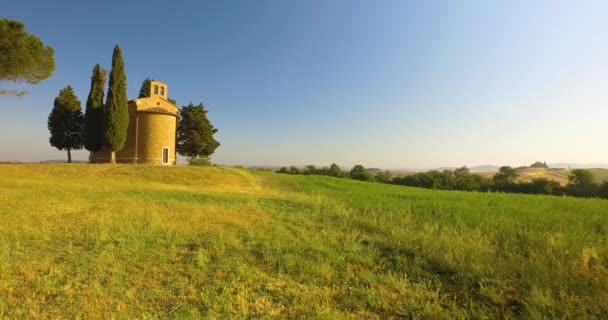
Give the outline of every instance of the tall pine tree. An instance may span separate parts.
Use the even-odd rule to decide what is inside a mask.
[[[116,45],[113,52],[112,63],[112,67],[109,78],[109,85],[106,103],[104,127],[106,145],[111,149],[111,163],[116,163],[115,152],[123,149],[127,136],[127,130],[129,121],[127,92],[126,76],[124,68],[124,63],[120,47]]]
[[[85,119],[85,138],[84,145],[86,149],[92,152],[100,150],[104,143],[103,120],[104,114],[103,103],[104,89],[107,73],[99,64],[95,65],[91,79],[91,85],[86,104]]]
[[[68,157],[68,163],[71,163],[71,150],[82,149],[84,140],[84,120],[81,108],[81,103],[75,94],[72,87],[69,85],[60,91],[54,102],[54,107],[49,115],[47,124],[51,135],[50,140],[50,145],[60,150],[66,150]]]
[[[201,157],[206,158],[210,156],[220,144],[212,135],[218,131],[207,118],[207,111],[202,103],[196,106],[191,103],[181,108],[180,113],[180,118],[178,124],[177,145],[176,149],[179,154],[188,157],[192,159]]]

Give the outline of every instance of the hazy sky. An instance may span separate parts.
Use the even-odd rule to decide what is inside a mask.
[[[109,69],[113,47],[117,42],[123,50],[126,67],[129,98],[135,98],[143,78],[150,77],[167,82],[170,95],[181,105],[203,101],[210,111],[208,115],[219,130],[216,136],[222,144],[212,159],[217,163],[250,165],[361,164],[369,167],[402,168],[492,164],[526,165],[536,160],[608,163],[608,1],[330,1],[147,1],[135,4],[130,1],[3,1],[0,16],[23,21],[27,29],[55,48],[56,71],[50,79],[30,89],[30,94],[22,98],[0,96],[0,160],[34,161],[65,158],[65,153],[49,146],[46,122],[55,96],[63,86],[72,85],[84,105],[89,90],[91,71],[97,62]],[[75,158],[86,159],[88,152],[77,152]]]

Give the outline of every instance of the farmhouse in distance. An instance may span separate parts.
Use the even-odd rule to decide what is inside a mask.
[[[116,162],[121,163],[148,164],[176,165],[176,132],[178,109],[176,105],[168,99],[168,87],[164,82],[151,80],[148,97],[139,98],[129,101],[128,107],[129,113],[129,125],[127,131],[127,138],[124,148],[116,153]],[[90,153],[90,163],[109,163],[111,159],[111,152],[108,147],[104,147],[99,151]]]

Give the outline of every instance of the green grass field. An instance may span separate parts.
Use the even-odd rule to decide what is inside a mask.
[[[15,165],[0,165],[0,318],[190,318],[207,316],[221,318],[279,317],[348,318],[608,318],[608,200],[557,197],[438,191],[315,176],[296,176],[238,169],[75,164]]]

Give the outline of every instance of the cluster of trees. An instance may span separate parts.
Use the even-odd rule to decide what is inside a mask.
[[[122,150],[126,141],[129,120],[128,107],[128,101],[126,89],[126,77],[121,49],[117,44],[113,50],[112,67],[109,77],[109,84],[105,103],[103,102],[106,77],[106,71],[98,64],[94,67],[91,79],[91,88],[87,99],[86,114],[82,115],[81,103],[75,94],[73,88],[69,85],[60,90],[59,94],[54,101],[54,107],[49,115],[47,124],[51,135],[50,144],[60,150],[66,150],[68,155],[68,162],[71,162],[71,151],[85,148],[91,152],[98,151],[105,146],[111,151],[111,162],[115,164],[115,152]]]
[[[483,191],[489,190],[490,186],[489,179],[483,177],[477,174],[471,174],[468,168],[464,167],[458,169],[439,171],[435,170],[411,174],[396,176],[391,179],[391,183],[395,184],[418,187],[443,190]]]
[[[395,177],[392,179],[392,183],[402,185],[444,190],[477,191],[487,191],[517,193],[538,194],[548,194],[561,195],[565,193],[564,189],[558,182],[544,178],[535,178],[530,182],[520,181],[516,181],[518,176],[517,172],[514,168],[507,166],[503,166],[499,170],[492,178],[486,177],[477,174],[471,173],[467,167],[463,167],[453,170],[436,171],[436,170]]]
[[[579,197],[595,197],[608,198],[608,180],[600,184],[596,183],[591,170],[577,169],[571,171],[568,184],[564,187],[555,181],[544,178],[536,178],[529,182],[517,181],[518,175],[516,169],[504,165],[493,177],[485,177],[471,172],[466,166],[453,170],[445,170],[441,171],[433,170],[424,172],[400,175],[395,176],[388,171],[381,171],[373,175],[361,165],[356,165],[349,171],[344,171],[335,163],[328,167],[318,168],[312,165],[301,168],[293,167],[283,167],[278,170],[279,173],[310,175],[323,175],[367,181],[442,190],[478,191],[485,192],[499,192],[554,195],[567,195]]]
[[[568,185],[563,186],[556,181],[545,178],[535,178],[530,181],[517,181],[518,173],[513,167],[503,166],[493,177],[484,177],[478,174],[473,174],[465,167],[454,170],[433,171],[393,177],[391,183],[402,185],[435,189],[470,191],[486,191],[516,193],[556,195],[567,195],[579,197],[597,197],[608,198],[608,180],[601,183],[596,183],[592,172],[584,169],[575,169],[570,172]]]
[[[345,177],[349,174],[342,170],[337,164],[333,163],[328,167],[317,168],[317,167],[313,165],[309,165],[303,168],[299,168],[294,166],[289,167],[284,167],[280,168],[277,172],[282,173],[298,175],[322,175],[336,177],[341,178]]]
[[[329,167],[324,167],[318,168],[313,165],[309,165],[303,168],[299,168],[294,166],[288,167],[282,167],[276,172],[281,173],[299,175],[322,175],[343,178],[349,178],[357,180],[373,182],[373,181],[382,182],[389,182],[383,178],[390,178],[390,172],[387,171],[379,173],[375,175],[371,174],[363,165],[356,165],[349,171],[343,170],[340,166],[333,162]]]
[[[104,103],[104,90],[107,72],[98,63],[93,69],[90,91],[87,99],[85,115],[82,113],[80,101],[75,94],[73,88],[69,85],[60,90],[59,94],[54,101],[54,107],[49,115],[47,124],[51,135],[50,144],[60,150],[67,150],[68,162],[71,162],[71,151],[84,148],[89,151],[94,152],[99,151],[105,147],[111,151],[111,163],[115,163],[115,153],[122,150],[127,139],[127,131],[129,123],[129,118],[126,77],[121,49],[117,44],[113,52],[107,95]],[[207,117],[207,111],[202,103],[196,105],[190,104],[181,108],[178,116],[176,142],[176,151],[180,154],[188,157],[191,163],[202,163],[201,159],[206,160],[220,144],[213,136],[217,131]],[[140,98],[149,96],[150,79],[144,79],[139,94]],[[172,103],[176,104],[174,100],[169,99]]]
[[[608,199],[608,180],[603,181],[601,184],[596,183],[592,172],[588,170],[580,169],[574,169],[569,177],[569,182],[568,187],[567,194],[580,197],[597,197],[604,198]]]

